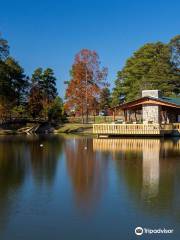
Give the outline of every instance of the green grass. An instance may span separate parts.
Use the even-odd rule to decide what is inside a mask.
[[[69,133],[84,134],[92,134],[92,124],[80,124],[69,123],[65,124],[64,124],[60,126],[59,127],[59,128],[55,130],[55,133]]]
[[[89,116],[88,119],[89,123],[93,124],[94,123],[109,123],[113,122],[113,116],[94,116],[96,117],[92,116]],[[68,117],[68,121],[73,124],[81,124],[82,120],[82,118],[80,117]]]

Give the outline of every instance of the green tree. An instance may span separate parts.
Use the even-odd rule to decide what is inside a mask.
[[[42,95],[40,90],[38,86],[37,85],[33,85],[30,90],[30,92],[28,102],[28,107],[30,115],[34,118],[39,117],[43,116],[42,115],[43,105],[42,99]]]
[[[28,77],[25,75],[24,70],[19,64],[16,60],[11,57],[8,57],[5,61],[5,63],[7,67],[7,74],[9,79],[10,85],[11,93],[14,98],[14,101],[15,105],[19,106],[19,105],[24,103],[26,101],[27,91],[28,93],[29,82]]]
[[[48,112],[48,117],[50,121],[55,121],[57,123],[61,121],[63,117],[63,102],[62,100],[58,95],[53,101],[51,104],[51,105]]]
[[[111,106],[113,107],[118,105],[123,102],[125,94],[124,91],[124,85],[123,80],[121,75],[121,71],[120,70],[117,74],[117,79],[115,81],[115,87],[113,89],[111,97]]]
[[[21,105],[24,105],[26,101],[27,92],[28,88],[28,79],[24,73],[24,69],[20,66],[18,62],[11,57],[7,57],[4,61],[0,61],[0,102],[2,110],[4,108],[6,113],[8,112],[10,113],[13,107]]]
[[[171,52],[171,58],[174,65],[179,72],[180,70],[180,35],[178,35],[173,38],[171,40],[169,44]]]
[[[42,115],[43,105],[43,79],[42,81],[43,76],[43,72],[42,68],[37,68],[32,75],[31,80],[30,92],[29,97],[28,104],[30,113],[33,118],[34,118],[38,117]]]
[[[110,91],[108,87],[106,87],[102,89],[100,93],[99,102],[100,108],[101,110],[105,110],[109,107],[110,107],[111,100],[111,96]]]
[[[155,43],[150,43],[146,44],[134,53],[132,57],[128,59],[124,67],[121,72],[122,86],[119,84],[115,84],[122,87],[122,91],[125,95],[126,101],[130,101],[141,96],[141,91],[144,89],[158,89],[162,91],[165,96],[169,96],[174,95],[177,93],[175,84],[177,76],[174,71],[173,64],[171,60],[171,52],[168,44],[164,44],[160,42]]]
[[[56,80],[54,73],[52,69],[48,68],[43,71],[43,69],[41,68],[37,68],[32,75],[31,82],[31,88],[29,98],[29,103],[30,111],[32,116],[35,117],[41,116],[48,117],[48,112],[50,107],[57,95]]]
[[[171,53],[171,60],[173,65],[174,73],[175,75],[173,80],[174,82],[174,91],[176,95],[179,95],[180,93],[180,35],[175,36],[173,39],[172,38],[169,44],[170,49]]]
[[[4,39],[2,37],[0,33],[0,114],[2,119],[7,110],[8,105],[7,98],[8,94],[9,96],[9,88],[10,84],[9,80],[7,76],[7,67],[4,61],[9,54],[9,47],[8,42]]]
[[[46,68],[43,74],[43,87],[44,97],[48,103],[50,103],[56,98],[57,94],[56,81],[56,76],[55,78],[54,73],[52,69],[51,68],[47,68],[47,70]]]
[[[0,61],[4,60],[9,54],[9,48],[8,41],[2,38],[1,33],[0,34]]]

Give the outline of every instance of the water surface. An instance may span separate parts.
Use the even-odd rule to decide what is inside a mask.
[[[151,228],[173,228],[175,233],[171,235],[145,236],[149,239],[180,239],[180,140],[176,139],[95,139],[70,137],[66,138],[55,135],[56,136],[36,136],[32,137],[12,136],[0,137],[0,240],[7,240],[57,240],[96,240],[137,239],[134,230],[136,226]]]

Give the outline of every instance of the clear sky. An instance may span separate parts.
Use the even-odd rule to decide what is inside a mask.
[[[108,67],[109,70],[108,79],[112,87],[116,76],[117,71],[121,69],[125,63],[126,59],[137,49],[146,42],[153,42],[160,41],[167,42],[174,36],[180,33],[180,0],[139,0],[134,1],[128,0],[46,0],[8,0],[10,1],[0,0],[0,31],[9,42],[10,46],[11,55],[17,59],[24,68],[26,72],[29,76],[36,67],[52,67],[55,71],[58,80],[57,84],[59,93],[63,97],[65,87],[63,82],[69,79],[69,71],[73,62],[74,55],[83,48],[87,48],[98,52],[102,65]]]

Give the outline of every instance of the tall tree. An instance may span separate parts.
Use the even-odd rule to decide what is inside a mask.
[[[177,94],[175,95],[179,95],[180,93],[180,35],[175,36],[173,39],[172,38],[169,44],[170,49],[171,53],[171,60],[173,65],[174,75],[175,75],[173,79],[174,91]]]
[[[4,61],[0,61],[0,101],[1,109],[3,109],[4,107],[6,113],[11,110],[15,107],[17,106],[24,105],[26,101],[26,97],[28,88],[28,79],[24,73],[24,71],[17,61],[10,57],[7,57]]]
[[[31,116],[34,118],[41,116],[43,108],[43,79],[42,81],[43,76],[43,72],[42,68],[37,68],[32,75],[31,82],[30,92],[29,97],[28,104]]]
[[[110,106],[111,102],[111,98],[110,89],[107,87],[105,87],[101,90],[99,100],[100,109],[103,110],[107,110]]]
[[[54,75],[54,73],[52,69],[48,68],[43,71],[43,69],[41,68],[37,68],[32,75],[31,82],[31,87],[29,99],[29,104],[32,116],[35,117],[44,115],[44,117],[48,117],[48,112],[51,106],[57,96],[56,79]]]
[[[173,63],[178,70],[179,72],[180,70],[180,35],[178,35],[176,36],[170,40],[169,47],[170,45],[171,55],[171,59]]]
[[[121,72],[122,90],[126,97],[126,101],[130,101],[141,96],[141,91],[144,89],[158,89],[162,91],[164,95],[169,96],[177,94],[175,90],[176,88],[175,83],[176,75],[174,72],[173,65],[171,59],[171,52],[169,46],[160,42],[156,43],[150,43],[146,44],[134,53],[132,57],[128,59],[124,67]]]
[[[8,42],[4,39],[2,37],[0,33],[0,114],[2,119],[4,114],[5,116],[5,113],[7,109],[7,97],[9,93],[9,88],[10,84],[7,77],[7,67],[4,61],[9,54],[9,47]]]
[[[38,86],[37,85],[33,85],[35,86],[31,87],[28,101],[28,107],[30,115],[34,118],[39,117],[43,116],[42,115],[43,105],[41,92]]]
[[[0,59],[1,61],[5,59],[9,54],[9,48],[8,41],[2,38],[1,33],[0,34]]]
[[[53,101],[51,104],[51,105],[48,111],[48,117],[51,122],[52,120],[56,122],[57,124],[61,119],[62,121],[63,115],[63,102],[61,98],[57,96]]]
[[[124,101],[125,92],[124,91],[124,83],[122,77],[121,71],[118,71],[117,75],[117,79],[115,81],[115,87],[113,89],[111,97],[111,106],[113,107],[118,105]]]
[[[29,80],[27,76],[25,75],[24,70],[19,64],[16,60],[11,57],[9,57],[5,60],[5,64],[7,65],[7,73],[10,83],[11,94],[14,96],[14,101],[15,105],[19,106],[20,104],[24,104],[24,103],[26,100],[27,93],[29,85]]]
[[[57,94],[56,82],[56,78],[55,78],[53,70],[50,68],[48,68],[44,70],[42,78],[43,82],[42,81],[43,92],[43,96],[45,104],[48,105],[56,98]]]
[[[84,113],[86,116],[86,123],[88,120],[88,114],[93,101],[99,96],[100,90],[103,84],[105,84],[107,73],[107,69],[105,68],[100,69],[100,63],[98,54],[94,51],[93,51],[86,49],[82,49],[75,57],[74,63],[71,70],[71,74],[72,78],[70,81],[66,90],[66,106],[67,108],[75,110],[77,112],[81,112],[82,120],[83,122],[84,120]]]

